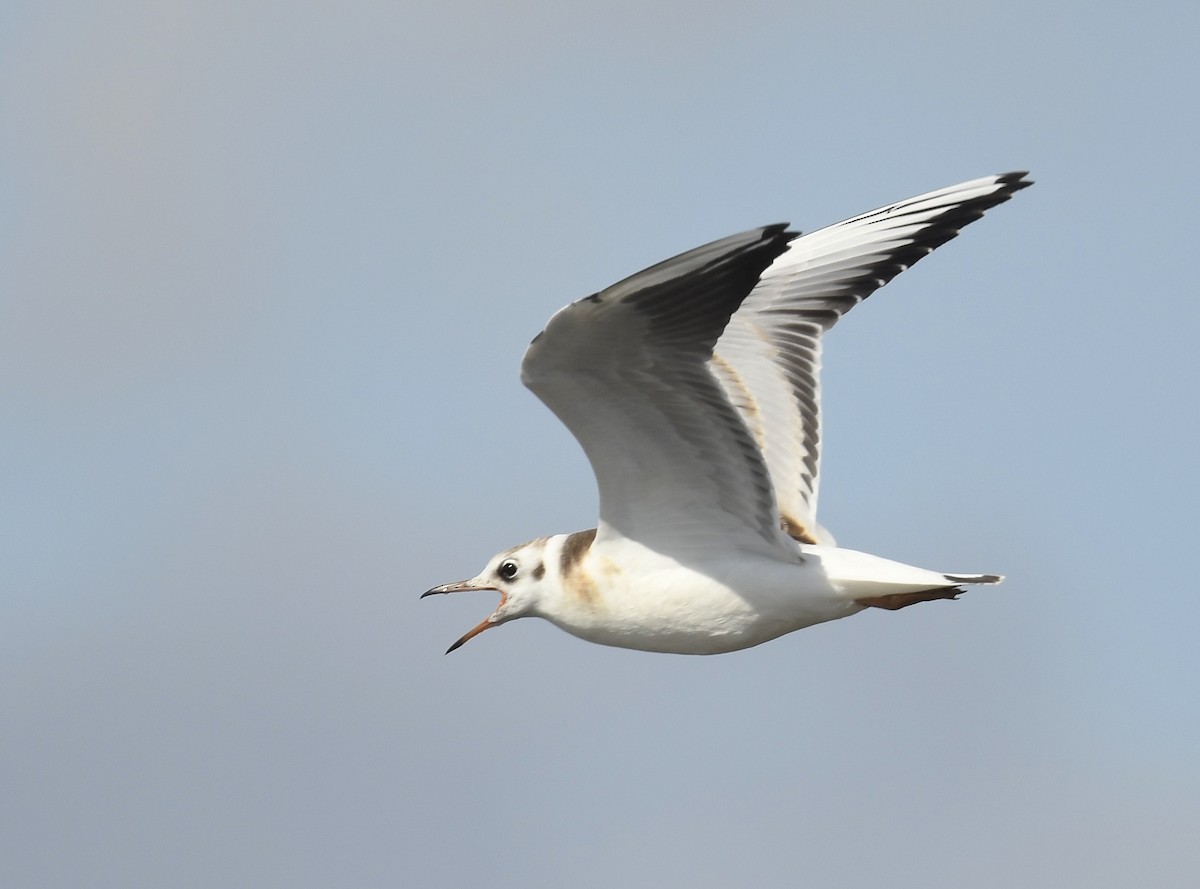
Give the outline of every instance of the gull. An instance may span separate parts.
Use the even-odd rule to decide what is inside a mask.
[[[819,372],[823,334],[859,302],[1030,182],[1023,171],[980,178],[913,197],[803,235],[777,223],[726,237],[659,263],[558,311],[528,347],[520,378],[574,434],[591,463],[600,492],[597,528],[539,538],[500,552],[472,579],[433,587],[421,596],[488,590],[502,597],[494,612],[450,646],[448,653],[488,629],[521,617],[537,616],[584,640],[616,647],[678,654],[715,654],[749,648],[802,628],[876,608],[894,610],[925,601],[956,598],[965,585],[1000,583],[999,574],[941,573],[841,547],[816,521],[820,449]]]

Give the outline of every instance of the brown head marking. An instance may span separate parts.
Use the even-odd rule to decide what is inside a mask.
[[[571,574],[577,567],[593,543],[596,535],[596,528],[569,534],[562,547],[560,566],[560,572],[564,578]]]
[[[592,581],[581,569],[581,563],[593,544],[596,534],[596,528],[569,534],[562,546],[560,561],[560,572],[564,588],[579,595],[585,602],[592,603],[596,593]]]

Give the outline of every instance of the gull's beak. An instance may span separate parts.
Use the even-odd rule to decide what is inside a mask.
[[[420,598],[424,598],[432,595],[443,594],[466,591],[477,591],[493,588],[478,586],[469,580],[464,581],[455,582],[433,587],[422,594]]]
[[[468,580],[445,584],[431,588],[422,594],[420,598],[424,598],[431,595],[444,594],[457,592],[486,590],[497,591],[494,587],[477,585],[472,581]],[[448,654],[454,651],[471,639],[485,630],[496,625],[493,614],[470,630],[450,646],[445,653]],[[497,610],[504,605],[505,597],[502,592],[502,598]]]
[[[450,646],[444,654],[448,654],[454,651],[471,639],[485,630],[495,625],[490,616],[470,630]]]

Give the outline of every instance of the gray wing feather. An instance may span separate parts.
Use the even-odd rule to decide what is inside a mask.
[[[639,273],[559,311],[529,347],[522,365],[522,381],[559,417],[581,443],[596,474],[600,495],[600,536],[616,533],[676,555],[720,545],[793,552],[778,527],[771,479],[758,446],[738,412],[708,368],[714,345],[735,311],[794,235],[778,224],[750,231],[693,250]]]
[[[822,337],[844,314],[905,269],[957,235],[961,229],[1029,184],[1024,173],[1010,173],[978,179],[905,200],[852,218],[791,241],[733,315],[718,342],[709,366],[759,446],[771,479],[783,528],[795,539],[816,544],[833,542],[816,521],[820,452],[820,396],[819,377]]]

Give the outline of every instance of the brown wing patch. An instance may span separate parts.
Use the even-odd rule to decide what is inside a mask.
[[[781,526],[784,532],[790,537],[798,542],[816,545],[819,542],[814,533],[810,531],[801,523],[785,515],[781,516]]]
[[[765,438],[762,427],[761,412],[754,396],[734,367],[720,355],[714,352],[710,360],[718,378],[725,386],[726,395],[736,408],[753,435],[760,452],[765,446]]]

